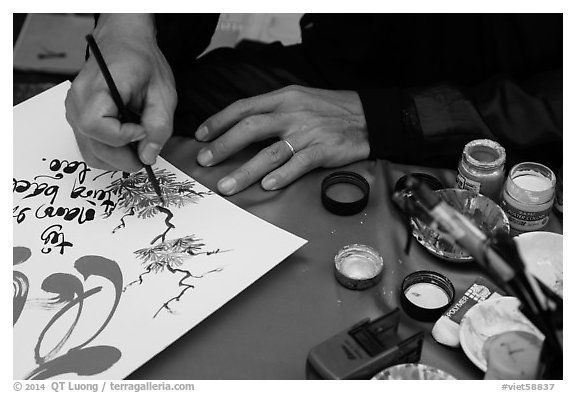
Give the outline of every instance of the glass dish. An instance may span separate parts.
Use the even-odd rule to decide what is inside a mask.
[[[509,233],[510,229],[508,218],[500,206],[489,198],[483,195],[467,190],[454,189],[444,189],[435,191],[440,197],[459,212],[471,220],[488,236],[495,233],[498,230],[503,230]],[[451,262],[470,262],[474,259],[458,246],[452,244],[440,233],[433,229],[428,225],[414,216],[411,220],[412,234],[421,245],[425,247],[427,251],[438,257]]]

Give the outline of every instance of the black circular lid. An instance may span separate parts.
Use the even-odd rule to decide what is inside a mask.
[[[344,216],[357,214],[365,208],[368,202],[370,190],[370,186],[366,179],[357,173],[346,171],[339,171],[331,174],[324,178],[321,188],[321,195],[323,206],[329,211],[335,214]],[[356,187],[361,192],[360,196],[356,197],[351,200],[339,200],[329,195],[330,188],[337,184],[349,184]]]

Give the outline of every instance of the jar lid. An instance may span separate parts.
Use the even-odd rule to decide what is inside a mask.
[[[336,278],[339,283],[349,289],[363,289],[368,288],[376,284],[382,278],[383,260],[379,253],[370,246],[359,244],[352,244],[344,247],[337,253],[334,259],[335,273]]]
[[[335,214],[345,216],[357,214],[365,208],[369,200],[370,186],[367,180],[357,173],[348,171],[338,171],[331,174],[324,178],[321,185],[321,200],[324,207],[329,211]],[[347,192],[348,197],[352,196],[352,200],[341,200],[331,195],[330,190],[337,185],[351,185],[353,193]],[[354,195],[358,193],[360,195]]]
[[[448,278],[436,272],[423,270],[414,272],[406,276],[401,285],[401,304],[405,312],[413,318],[422,321],[433,321],[439,318],[444,311],[450,307],[454,300],[455,292],[453,285]]]

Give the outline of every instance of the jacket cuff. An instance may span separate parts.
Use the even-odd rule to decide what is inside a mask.
[[[400,89],[394,88],[388,89],[367,89],[357,91],[362,103],[368,130],[370,149],[370,154],[369,158],[373,159],[378,158],[385,158],[392,161],[401,162],[411,161],[414,154],[414,146],[415,130],[407,129],[405,122],[410,125],[414,122],[413,115],[409,115],[408,108],[403,107],[407,105],[402,98],[402,94]]]

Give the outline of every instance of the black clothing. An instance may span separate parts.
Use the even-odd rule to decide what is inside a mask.
[[[506,148],[508,164],[528,160],[540,162],[557,169],[562,162],[562,42],[563,16],[558,14],[307,14],[301,20],[302,44],[287,46],[277,43],[233,49],[221,49],[197,59],[208,44],[217,22],[217,16],[204,14],[184,15],[158,14],[156,18],[159,44],[175,72],[179,97],[178,119],[176,124],[193,133],[192,117],[196,124],[237,99],[273,90],[289,84],[299,84],[318,88],[359,91],[367,122],[372,158],[384,158],[403,163],[454,166],[465,143],[473,139],[486,138],[497,140]]]

